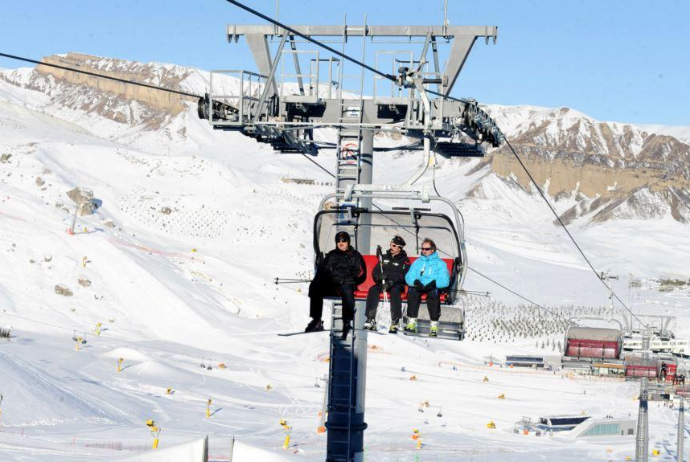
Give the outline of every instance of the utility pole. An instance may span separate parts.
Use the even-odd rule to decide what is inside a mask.
[[[611,280],[618,280],[620,276],[614,275],[610,275],[608,270],[607,272],[600,272],[600,276],[602,280],[605,284],[609,291],[608,298],[608,302],[607,307],[612,314],[614,308],[613,303],[613,297],[614,295],[610,281]]]
[[[642,377],[640,387],[639,408],[636,439],[636,451],[635,462],[648,462],[648,402],[647,377]]]

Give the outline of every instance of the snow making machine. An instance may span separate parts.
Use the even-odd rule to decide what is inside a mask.
[[[367,265],[367,278],[355,291],[358,308],[365,302],[369,288],[373,285],[372,270],[379,262],[376,252],[377,246],[386,247],[394,235],[401,235],[407,243],[405,250],[412,263],[419,255],[422,241],[427,237],[435,241],[439,256],[446,263],[450,276],[450,286],[440,291],[441,317],[438,328],[438,338],[462,340],[465,334],[465,310],[458,302],[467,269],[467,258],[463,230],[464,224],[457,208],[450,200],[439,196],[429,196],[427,189],[410,186],[372,185],[358,185],[349,188],[343,196],[336,193],[324,197],[314,220],[314,239],[315,263],[317,267],[326,253],[333,249],[335,233],[346,230],[352,237],[352,244],[362,255]],[[424,297],[417,322],[418,328],[416,333],[405,332],[406,335],[429,336],[430,323]],[[390,314],[382,302],[377,312],[377,317],[381,324],[390,324]],[[381,199],[388,202],[405,201],[407,206],[386,207],[377,205]],[[403,322],[406,322],[407,290],[402,294],[403,310]],[[444,212],[432,210],[431,203],[438,203],[444,206]],[[376,199],[378,203],[368,207],[356,207],[356,203],[370,203]],[[415,208],[414,201],[425,206]]]

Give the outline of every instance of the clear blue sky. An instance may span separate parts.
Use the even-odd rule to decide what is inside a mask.
[[[690,126],[690,0],[571,0],[481,0],[449,0],[449,17],[451,25],[498,25],[500,38],[495,46],[477,42],[454,91],[454,96],[474,97],[483,103],[524,104],[552,107],[570,106],[601,120]],[[257,24],[262,22],[223,0],[34,0],[25,2],[4,2],[0,19],[0,51],[38,59],[49,54],[73,51],[134,60],[166,62],[208,69],[256,68],[244,43],[228,44],[225,37],[225,25],[230,24]],[[441,24],[443,19],[443,0],[359,0],[337,1],[315,0],[280,0],[280,20],[290,24],[341,24],[346,13],[349,23],[360,23],[366,12],[369,24]],[[244,0],[246,4],[270,15],[275,13],[276,0]],[[0,68],[22,67],[16,62],[0,58]]]

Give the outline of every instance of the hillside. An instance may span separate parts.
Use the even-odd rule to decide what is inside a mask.
[[[326,437],[316,433],[327,371],[328,340],[324,334],[279,338],[276,333],[302,330],[307,320],[306,285],[275,286],[274,277],[308,277],[313,267],[311,223],[320,199],[332,190],[331,178],[300,156],[278,154],[240,134],[215,132],[196,116],[194,101],[38,69],[0,71],[0,303],[0,326],[12,325],[12,340],[0,342],[2,411],[0,447],[1,460],[94,461],[141,452],[152,443],[144,422],[154,418],[162,427],[162,447],[211,435],[211,451],[219,461],[228,456],[228,438],[269,451],[278,460],[322,460]],[[624,417],[637,411],[635,383],[572,380],[560,374],[502,369],[486,365],[486,358],[513,352],[557,355],[557,342],[562,340],[562,324],[470,271],[467,289],[491,292],[491,298],[463,298],[469,321],[468,340],[459,343],[380,335],[370,337],[366,447],[374,461],[412,460],[419,455],[435,460],[527,461],[540,457],[569,461],[622,459],[633,452],[633,439],[577,442],[561,437],[536,439],[512,433],[512,424],[524,415],[583,412]],[[688,255],[688,146],[674,137],[632,126],[598,122],[573,110],[494,106],[489,109],[542,183],[596,267],[622,276],[614,288],[638,312],[678,315],[678,336],[690,337],[688,287],[661,291],[663,279],[690,280],[684,255]],[[470,266],[566,317],[601,313],[607,295],[503,149],[478,160],[441,160],[436,173],[436,189],[459,204],[465,218]],[[125,61],[71,54],[55,59],[192,92],[203,92],[207,73],[174,65]],[[377,153],[374,181],[395,183],[412,175],[421,160],[418,152]],[[90,189],[102,205],[92,214],[78,217],[75,236],[67,235],[75,205],[66,193],[76,188]],[[651,411],[653,443],[661,448],[673,432],[674,414],[668,409]],[[291,451],[282,451],[281,417],[293,424]],[[410,433],[420,427],[426,447],[416,454]],[[283,183],[286,176],[314,178],[314,186]],[[329,151],[315,159],[330,170],[336,161]],[[211,419],[204,417],[208,398],[213,400]],[[58,284],[68,288],[72,295],[56,294]],[[116,373],[117,358],[124,358],[124,371]],[[427,399],[431,405],[420,413],[417,407]],[[496,421],[497,430],[486,429],[488,420]],[[84,346],[72,340],[73,336],[88,339]],[[380,134],[376,142],[394,143]]]

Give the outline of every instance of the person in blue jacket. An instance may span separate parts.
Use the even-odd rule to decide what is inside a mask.
[[[441,313],[440,308],[439,289],[447,288],[450,283],[450,277],[446,263],[438,256],[436,246],[433,240],[425,238],[421,246],[421,256],[413,262],[405,277],[405,281],[409,287],[407,312],[408,320],[405,330],[411,332],[417,332],[417,317],[422,296],[426,293],[426,301],[431,321],[430,336],[437,336],[438,330],[438,323]]]

